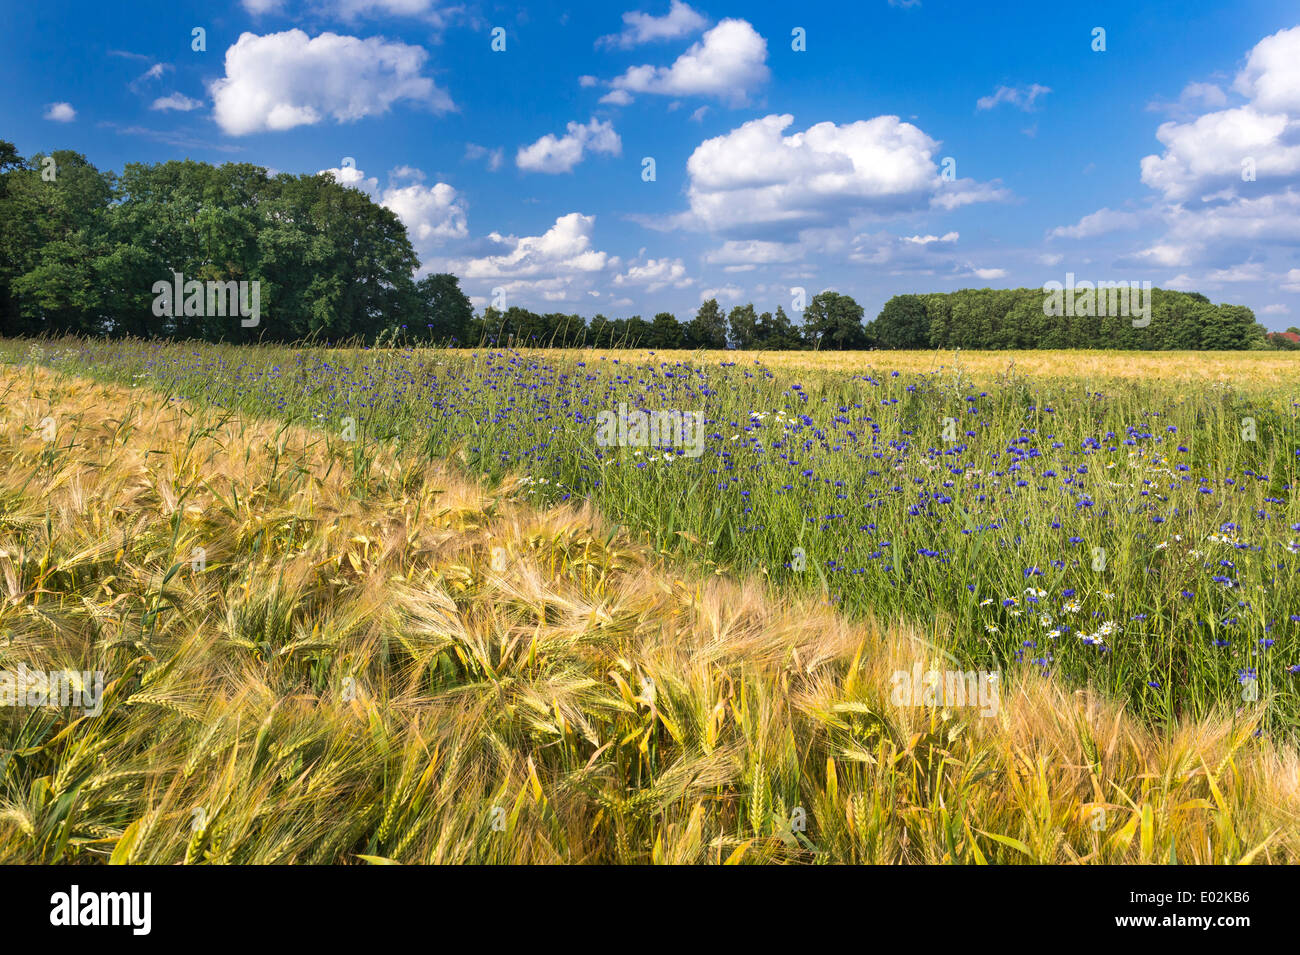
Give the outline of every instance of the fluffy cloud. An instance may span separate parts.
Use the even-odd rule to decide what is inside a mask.
[[[739,302],[744,294],[743,289],[731,284],[716,288],[711,288],[702,290],[699,297],[700,303],[712,299],[723,301]]]
[[[947,211],[975,203],[1004,201],[1011,197],[1011,192],[1000,184],[1000,179],[989,182],[979,182],[969,179],[943,180],[940,184],[939,190],[931,197],[930,206]]]
[[[749,93],[766,82],[770,74],[766,63],[767,43],[745,20],[726,19],[708,31],[669,67],[635,66],[611,82],[613,87],[626,93],[643,93],[676,96],[713,96],[737,105],[747,101]]]
[[[1300,223],[1295,220],[1300,204],[1300,56],[1300,30],[1299,26],[1267,36],[1255,45],[1232,87],[1250,101],[1237,107],[1215,110],[1188,122],[1166,122],[1155,132],[1166,151],[1141,159],[1141,180],[1164,198],[1172,243],[1195,248],[1214,238],[1273,239],[1300,239]]]
[[[1300,172],[1300,143],[1288,144],[1286,140],[1300,130],[1300,122],[1284,113],[1262,113],[1253,104],[1209,113],[1190,123],[1169,122],[1161,125],[1155,135],[1165,147],[1163,155],[1149,155],[1141,160],[1142,182],[1161,192],[1166,200],[1179,202],[1223,189],[1238,191],[1247,159],[1253,162],[1256,180],[1266,180],[1294,176]],[[1300,48],[1300,30],[1296,45]]]
[[[1188,260],[1191,256],[1193,251],[1189,246],[1164,242],[1150,246],[1138,253],[1136,257],[1139,261],[1160,266],[1175,267]]]
[[[1300,25],[1277,33],[1262,40],[1252,49],[1245,66],[1235,80],[1234,89],[1247,97],[1261,110],[1293,113],[1300,112]]]
[[[1025,87],[1017,87],[999,86],[992,95],[981,97],[976,104],[978,110],[989,110],[1002,103],[1007,103],[1027,112],[1033,109],[1037,98],[1051,92],[1049,87],[1035,83]]]
[[[328,173],[332,175],[334,179],[342,185],[358,189],[370,195],[372,199],[379,200],[379,192],[378,179],[374,177],[365,177],[364,172],[354,166],[347,166],[340,168],[332,168],[320,170],[318,174]]]
[[[225,76],[211,84],[215,119],[225,132],[235,136],[316,124],[330,118],[341,123],[387,112],[394,101],[405,100],[421,103],[438,112],[454,109],[450,96],[421,73],[428,55],[423,48],[377,38],[363,39],[326,32],[312,39],[299,29],[261,36],[245,32],[225,54]]]
[[[350,166],[321,170],[332,175],[338,183],[365,191],[375,201],[394,212],[403,222],[414,246],[419,250],[425,250],[452,240],[464,239],[468,234],[466,204],[452,186],[440,182],[426,188],[419,182],[425,177],[421,171],[408,166],[399,167],[390,174],[390,185],[381,190],[376,177],[368,177],[359,169]],[[418,180],[408,185],[397,185],[394,180]]]
[[[58,102],[49,104],[44,114],[45,119],[58,122],[70,122],[76,119],[76,111],[68,102]]]
[[[1138,214],[1102,208],[1096,212],[1086,215],[1075,225],[1057,227],[1048,232],[1051,238],[1072,238],[1076,239],[1089,238],[1115,231],[1137,228],[1141,220]]]
[[[609,122],[602,122],[594,118],[586,126],[572,121],[567,124],[566,134],[562,137],[546,134],[530,145],[519,149],[516,158],[516,165],[522,170],[555,174],[571,171],[583,158],[587,151],[612,155],[620,155],[622,146],[620,138]]]
[[[840,125],[824,122],[790,135],[782,134],[795,121],[788,113],[752,120],[724,135],[704,141],[688,159],[689,224],[719,232],[751,233],[754,238],[765,238],[759,232],[796,231],[809,227],[845,224],[857,215],[922,209],[931,204],[952,206],[999,197],[1006,191],[965,181],[944,182],[932,157],[940,145],[920,129],[891,115]]]
[[[597,273],[620,265],[618,257],[593,249],[591,239],[596,217],[571,213],[557,218],[553,226],[540,236],[514,237],[492,233],[488,240],[502,249],[501,253],[467,260],[461,264],[466,279],[517,279],[541,276],[553,277],[552,282],[576,275]]]
[[[707,19],[680,0],[672,0],[670,10],[666,15],[658,17],[642,12],[627,12],[622,15],[625,26],[621,33],[599,38],[597,46],[609,46],[627,49],[637,45],[660,40],[673,39],[696,33],[707,25]]]
[[[200,108],[203,104],[200,100],[196,100],[179,93],[173,93],[167,96],[156,98],[150,106],[150,110],[163,111],[173,110],[178,111],[190,111]]]
[[[616,276],[613,281],[614,286],[640,286],[648,293],[653,293],[671,285],[678,288],[686,287],[693,283],[692,279],[686,277],[686,269],[681,258],[669,259],[665,257],[660,259],[648,258],[642,263],[631,263],[626,272]]]
[[[1158,193],[1163,205],[1158,208],[1169,228],[1165,236],[1135,256],[1138,260],[1177,268],[1216,259],[1225,266],[1265,251],[1265,243],[1275,243],[1285,255],[1300,238],[1300,76],[1300,26],[1263,38],[1252,50],[1231,88],[1249,100],[1244,104],[1209,112],[1191,121],[1163,123],[1156,135],[1165,148],[1162,153],[1141,159],[1141,180]]]
[[[418,184],[386,189],[382,198],[382,204],[396,213],[406,226],[417,247],[431,242],[463,238],[467,235],[467,217],[464,203],[452,186],[441,182],[428,187]]]

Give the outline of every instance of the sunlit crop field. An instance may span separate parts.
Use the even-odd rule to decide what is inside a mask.
[[[631,351],[637,360],[701,361],[717,363],[758,360],[769,369],[820,371],[853,374],[882,369],[926,374],[959,370],[975,379],[989,383],[1001,376],[1074,379],[1081,384],[1121,381],[1166,381],[1174,383],[1220,384],[1243,390],[1300,387],[1300,352],[1258,351],[1214,351],[1120,352],[1079,349],[1075,350],[1009,351],[896,351],[836,352],[778,351],[738,353],[726,351],[678,352]],[[573,353],[628,360],[629,351],[574,352]]]
[[[1295,747],[1300,709],[1299,363],[1277,354],[984,353],[980,355],[326,350],[70,341],[5,342],[10,434],[4,551],[18,554],[5,615],[32,648],[54,632],[67,652],[106,653],[132,633],[131,668],[175,658],[175,698],[197,696],[167,745],[125,714],[121,740],[143,775],[84,849],[159,861],[307,859],[304,831],[240,815],[238,842],[188,844],[191,808],[228,799],[236,777],[310,816],[321,808],[309,792],[282,793],[267,772],[305,779],[326,763],[339,774],[323,785],[366,819],[320,848],[324,858],[635,861],[767,858],[837,861],[1087,861],[1293,859],[1297,790]],[[362,783],[333,747],[357,711],[332,701],[345,674],[401,706],[375,712],[394,748],[356,756],[386,779]],[[1000,693],[993,706],[899,704],[896,676],[922,664],[997,674]],[[599,416],[619,408],[701,416],[700,441],[602,442]],[[48,859],[64,827],[27,843],[39,808],[31,769],[7,776],[6,855]],[[87,441],[133,413],[170,416],[166,427],[132,425],[130,463],[148,473],[149,494],[126,493],[143,478],[128,469],[93,494],[119,468],[114,439]],[[267,733],[219,785],[217,757],[261,721]],[[100,760],[93,745],[68,769],[70,734],[42,771],[56,778]],[[70,727],[49,716],[21,730],[29,751]],[[41,514],[58,488],[57,517],[86,538],[50,537]],[[503,807],[523,841],[492,843],[494,809]],[[217,576],[182,572],[207,539]],[[203,726],[216,726],[209,769],[197,754]],[[122,841],[144,804],[163,808]],[[155,773],[144,770],[153,746],[168,750]],[[229,728],[221,709],[248,713]],[[795,807],[814,822],[792,829]]]

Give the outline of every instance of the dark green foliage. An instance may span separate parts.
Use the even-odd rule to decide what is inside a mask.
[[[869,346],[869,340],[862,324],[863,310],[850,296],[831,291],[826,291],[814,296],[806,311],[804,319],[806,337],[813,348],[828,350],[862,349]]]
[[[160,336],[215,341],[376,340],[380,335],[419,338],[464,334],[471,313],[452,276],[432,276],[417,285],[412,279],[418,263],[401,220],[360,192],[337,184],[330,176],[268,175],[265,169],[247,164],[210,165],[191,161],[127,165],[120,175],[100,172],[80,154],[60,150],[24,163],[8,142],[0,144],[0,334],[60,334]],[[155,315],[155,282],[171,282],[174,273],[196,282],[259,282],[261,319],[257,327],[243,327],[238,315],[185,315],[182,308]]]
[[[673,314],[668,312],[661,312],[656,314],[649,330],[646,347],[658,349],[671,349],[679,347],[683,341],[684,331],[682,326]]]
[[[753,304],[733,307],[728,317],[731,344],[738,349],[747,349],[755,347],[757,340],[757,326],[758,320]]]
[[[725,349],[727,345],[727,323],[716,299],[709,299],[701,304],[694,319],[687,324],[685,332],[686,344],[687,348]]]
[[[888,301],[877,318],[868,328],[879,347],[893,349],[927,348],[929,341],[929,321],[924,297],[919,295],[898,295]]]
[[[756,332],[756,347],[774,350],[798,350],[805,347],[805,342],[799,331],[793,325],[782,307],[778,305],[774,316],[766,311],[759,316]]]
[[[460,288],[456,277],[448,273],[428,275],[416,283],[415,291],[416,299],[415,307],[417,315],[422,315],[426,320],[424,325],[410,329],[412,341],[452,342],[463,343],[469,342],[474,320],[474,312],[470,301]]]
[[[1093,314],[1048,314],[1045,308],[1046,293],[1041,289],[969,289],[945,294],[901,295],[890,299],[867,331],[879,348],[1053,349],[1104,348],[1139,350],[1239,350],[1267,347],[1264,331],[1248,307],[1224,304],[1215,306],[1202,294],[1152,288],[1149,324],[1131,310],[1123,315],[1106,291],[1106,315],[1100,314],[1103,293],[1098,292]]]

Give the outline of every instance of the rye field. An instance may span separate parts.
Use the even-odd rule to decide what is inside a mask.
[[[0,341],[0,671],[27,674],[0,710],[0,862],[1213,863],[1300,862],[1300,353],[956,352],[813,353],[339,349],[69,339]],[[63,672],[86,675],[62,700],[39,684]]]

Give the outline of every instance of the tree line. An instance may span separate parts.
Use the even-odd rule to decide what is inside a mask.
[[[811,297],[796,324],[782,306],[760,313],[751,302],[726,311],[712,298],[684,322],[666,310],[649,319],[534,312],[521,306],[475,310],[453,274],[441,273],[416,279],[419,263],[401,220],[360,191],[340,185],[329,175],[274,174],[254,164],[177,162],[127,164],[121,174],[99,170],[78,152],[61,150],[24,159],[12,144],[0,139],[0,336],[76,334],[217,341],[340,342],[677,349],[1082,348],[1235,349],[1271,347],[1247,307],[1213,303],[1198,293],[1152,289],[1149,323],[1139,328],[1126,316],[1047,315],[1043,289],[969,289],[948,293],[896,295],[870,323],[852,296],[828,290]],[[194,283],[259,282],[261,311],[269,320],[251,327],[208,308],[157,308],[156,282],[171,283],[176,274]]]

